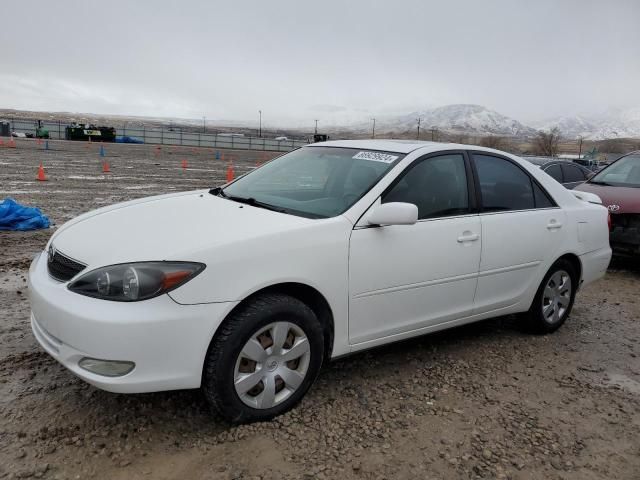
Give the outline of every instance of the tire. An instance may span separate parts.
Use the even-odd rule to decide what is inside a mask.
[[[578,276],[573,265],[566,260],[560,259],[551,266],[540,285],[529,310],[525,315],[525,324],[530,333],[543,334],[552,333],[562,326],[570,314],[572,309],[578,284]]]
[[[293,408],[309,389],[318,374],[323,361],[324,349],[323,330],[314,312],[300,300],[283,294],[263,294],[249,301],[231,314],[219,328],[210,345],[204,365],[202,387],[206,399],[224,419],[232,423],[245,423],[268,420]]]

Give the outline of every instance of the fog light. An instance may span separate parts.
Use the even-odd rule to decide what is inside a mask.
[[[123,376],[131,372],[135,368],[135,363],[127,361],[117,361],[103,360],[85,357],[79,361],[78,365],[82,368],[92,373],[99,375],[111,377],[116,377]]]

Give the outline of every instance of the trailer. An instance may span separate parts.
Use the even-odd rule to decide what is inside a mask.
[[[68,140],[83,141],[112,142],[116,142],[116,129],[113,127],[100,126],[80,124],[74,124],[69,126],[65,127],[65,139]]]

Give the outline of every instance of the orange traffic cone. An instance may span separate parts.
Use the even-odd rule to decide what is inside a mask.
[[[108,162],[106,161],[104,161],[103,164],[103,173],[110,173],[110,167]]]
[[[187,167],[187,160],[185,159],[183,159],[181,163],[182,168],[184,171]]]
[[[226,175],[226,179],[227,183],[232,182],[234,179],[234,172],[233,165],[230,163],[227,169]]]
[[[45,175],[45,174],[42,162],[41,162],[38,169],[37,180],[40,181],[46,181],[47,179]]]
[[[14,139],[11,137],[7,145],[10,148],[16,148],[16,144]]]

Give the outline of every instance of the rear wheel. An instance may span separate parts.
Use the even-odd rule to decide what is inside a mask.
[[[578,281],[576,272],[572,264],[566,260],[561,259],[554,263],[543,279],[530,308],[526,315],[527,328],[535,333],[545,334],[555,331],[565,322],[571,311],[574,301]]]
[[[290,296],[279,294],[265,294],[249,301],[226,320],[214,338],[205,361],[203,380],[203,389],[207,399],[225,419],[237,423],[267,420],[290,409],[302,398],[313,382],[322,364],[324,347],[322,328],[313,311],[304,303]]]

